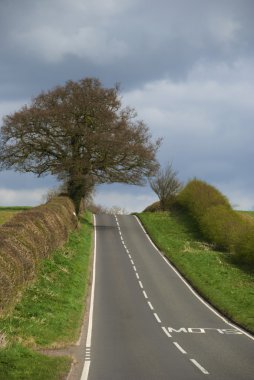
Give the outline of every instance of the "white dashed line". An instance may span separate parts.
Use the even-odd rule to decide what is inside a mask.
[[[143,285],[141,281],[139,281],[139,284],[142,289],[143,289]]]
[[[184,354],[188,353],[176,342],[173,342],[176,347]]]
[[[134,264],[133,268],[135,272],[137,271],[136,266]]]
[[[162,329],[169,338],[173,337],[171,335],[166,328],[167,327],[162,327]]]
[[[134,265],[134,262],[131,258],[131,264]]]
[[[136,271],[136,276],[139,281],[139,277],[140,278],[138,273]]]
[[[153,313],[158,323],[161,323],[161,321],[157,314],[158,313]]]
[[[209,374],[209,372],[204,368],[194,359],[190,359],[190,360],[201,372],[205,374]]]
[[[154,308],[150,301],[148,301],[148,304],[151,310],[154,310]]]
[[[143,289],[143,294],[146,299],[148,299],[148,297],[145,291]]]

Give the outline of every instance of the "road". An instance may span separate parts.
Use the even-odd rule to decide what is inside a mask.
[[[96,215],[95,277],[93,285],[85,365],[81,380],[161,380],[165,379],[180,380],[197,380],[206,378],[220,380],[254,380],[253,338],[236,328],[214,312],[207,304],[198,297],[153,245],[137,219],[133,216],[124,216]]]

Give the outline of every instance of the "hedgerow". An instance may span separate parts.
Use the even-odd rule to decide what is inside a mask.
[[[24,285],[35,277],[37,268],[39,263],[43,258],[48,257],[53,250],[61,245],[67,240],[69,232],[77,227],[77,219],[74,206],[71,200],[66,197],[56,197],[46,204],[28,210],[17,214],[6,223],[0,226],[0,312],[9,304],[13,302]]]
[[[177,197],[177,202],[189,212],[198,225],[204,237],[211,242],[216,244],[218,248],[223,249],[233,254],[235,259],[242,263],[254,265],[254,222],[250,219],[245,217],[233,210],[227,198],[212,186],[200,180],[194,179],[187,184]]]

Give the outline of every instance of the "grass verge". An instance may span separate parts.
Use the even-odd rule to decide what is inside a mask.
[[[254,319],[253,315],[254,301],[254,289],[253,285],[254,281],[253,274],[245,267],[240,267],[235,265],[231,262],[229,254],[224,253],[213,250],[212,247],[203,241],[197,228],[189,217],[182,212],[178,211],[173,213],[142,213],[138,215],[144,226],[155,243],[164,253],[169,259],[199,292],[206,299],[210,302],[225,315],[236,323],[242,326],[253,333],[254,331]]]
[[[68,373],[71,363],[71,359],[67,357],[48,357],[37,352],[38,349],[47,348],[60,348],[75,342],[78,338],[83,318],[85,299],[88,284],[90,255],[92,242],[92,214],[87,214],[81,220],[81,229],[70,234],[69,241],[60,249],[56,250],[50,259],[44,260],[38,273],[37,280],[26,289],[21,300],[10,314],[0,319],[0,334],[8,343],[6,347],[0,350],[0,379],[11,380],[23,379],[30,380],[38,379],[43,380],[50,380],[62,379],[64,374]]]

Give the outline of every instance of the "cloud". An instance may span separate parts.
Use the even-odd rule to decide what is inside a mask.
[[[39,188],[31,190],[25,189],[27,190],[16,190],[5,188],[0,187],[0,205],[3,206],[35,206],[42,203],[43,196],[47,193],[48,188]]]
[[[128,213],[135,212],[140,212],[144,210],[147,206],[153,203],[158,200],[156,195],[148,188],[128,186],[129,185],[119,185],[119,184],[115,186],[113,185],[106,185],[98,187],[98,189],[94,198],[95,203],[103,206],[109,208],[116,206],[125,209]]]
[[[140,117],[148,124],[154,136],[164,136],[164,142],[159,153],[160,162],[172,161],[182,180],[198,176],[219,187],[237,203],[244,205],[254,204],[251,192],[254,182],[252,174],[253,150],[253,95],[254,89],[253,0],[216,0],[212,1],[196,0],[121,0],[95,0],[90,2],[81,0],[46,0],[42,1],[24,0],[2,0],[0,4],[0,34],[1,52],[0,75],[1,86],[0,91],[0,117],[18,109],[32,97],[70,79],[75,80],[89,76],[96,76],[107,86],[111,86],[116,82],[122,82],[123,102],[136,108]],[[23,182],[27,189],[43,187],[37,178],[16,175],[9,176],[0,172],[1,188],[17,189]],[[138,208],[135,195],[149,194],[144,187],[140,193],[133,194],[129,188],[119,190],[130,207],[132,201]],[[44,183],[48,186],[50,182],[48,178],[43,178]],[[112,197],[107,189],[108,201]]]
[[[254,197],[249,189],[254,187],[251,163],[253,161],[254,117],[253,111],[254,107],[253,93],[254,89],[254,76],[252,62],[243,61],[233,65],[209,65],[199,64],[190,72],[186,81],[177,82],[167,79],[147,83],[143,87],[124,93],[124,101],[128,104],[135,104],[139,115],[149,126],[154,136],[164,136],[164,141],[158,156],[162,164],[172,161],[179,173],[180,178],[185,181],[195,176],[205,180],[225,190],[226,194],[233,198],[232,203],[238,203],[240,208],[254,204]],[[239,193],[246,194],[246,201],[237,197]],[[235,190],[231,191],[234,183]]]

